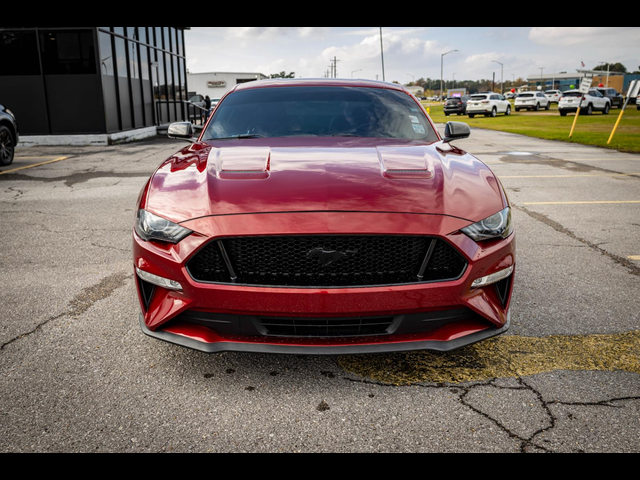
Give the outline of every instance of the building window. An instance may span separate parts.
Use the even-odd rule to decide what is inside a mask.
[[[38,55],[37,38],[35,31],[29,32],[0,32],[0,58],[3,66],[0,70],[0,76],[15,76],[40,75],[40,68]]]
[[[111,76],[115,75],[113,53],[111,43],[111,36],[104,33],[99,33],[100,52],[100,56],[101,60],[100,65],[102,75]]]
[[[115,39],[115,57],[117,68],[117,73],[119,77],[124,78],[128,78],[126,48],[124,39],[117,37]]]
[[[88,30],[72,30],[68,31],[40,31],[40,40],[44,73],[48,75],[68,75],[96,74],[95,46],[92,32]]]

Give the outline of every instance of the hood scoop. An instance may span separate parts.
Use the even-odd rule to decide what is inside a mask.
[[[268,179],[270,175],[271,163],[271,151],[269,147],[239,147],[237,148],[222,148],[212,150],[210,154],[210,164],[215,166],[216,174],[219,179],[224,180],[261,180]]]
[[[433,179],[435,174],[433,153],[427,147],[378,147],[377,149],[384,177],[391,179]]]

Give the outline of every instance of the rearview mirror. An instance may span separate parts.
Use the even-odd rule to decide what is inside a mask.
[[[450,143],[451,141],[469,138],[471,134],[471,130],[468,124],[458,122],[448,122],[446,126],[445,133],[445,137],[443,141],[446,143]]]
[[[180,123],[174,123],[169,126],[168,131],[168,137],[174,139],[178,139],[189,140],[193,139],[194,135],[194,130],[193,125],[189,122],[182,122]]]

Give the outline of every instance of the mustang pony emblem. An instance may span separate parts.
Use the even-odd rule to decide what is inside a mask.
[[[313,259],[317,259],[319,263],[321,263],[323,267],[327,267],[339,262],[339,261],[350,256],[356,255],[359,251],[352,251],[342,252],[329,250],[325,250],[322,248],[317,248],[312,250],[307,254],[307,258]]]

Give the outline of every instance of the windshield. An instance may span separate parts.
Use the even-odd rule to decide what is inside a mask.
[[[411,97],[401,92],[387,89],[350,87],[277,87],[246,90],[233,93],[220,103],[204,137],[205,140],[245,138],[312,137],[354,137],[407,139],[424,141],[432,143],[439,139],[425,114]]]

